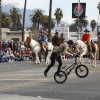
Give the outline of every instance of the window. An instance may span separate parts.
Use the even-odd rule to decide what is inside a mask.
[[[20,40],[18,39],[20,38],[12,38],[11,40],[15,41],[15,42]]]

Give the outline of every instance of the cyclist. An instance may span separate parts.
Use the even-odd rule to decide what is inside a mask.
[[[62,65],[62,61],[61,56],[62,53],[71,55],[73,54],[68,51],[69,50],[70,50],[69,46],[66,41],[65,39],[64,39],[61,45],[52,52],[51,61],[51,63],[50,64],[44,72],[44,76],[48,77],[47,76],[47,74],[51,67],[54,66],[56,60],[57,60],[59,64],[58,67],[58,73],[60,70]]]

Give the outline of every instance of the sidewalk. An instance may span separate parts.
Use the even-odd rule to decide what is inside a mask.
[[[16,94],[12,95],[8,94],[0,94],[0,100],[62,100],[60,99],[55,99],[47,98],[43,98],[40,96],[35,97],[27,96],[21,96]]]

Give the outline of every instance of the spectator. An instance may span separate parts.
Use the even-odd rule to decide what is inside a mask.
[[[63,33],[60,35],[60,41],[62,44],[63,40],[66,40]]]
[[[9,56],[8,58],[7,52],[3,52],[3,54],[1,62],[8,62],[9,60]]]
[[[15,61],[15,57],[13,53],[13,51],[11,51],[10,58],[12,62]]]
[[[22,59],[22,55],[21,51],[17,51],[19,52],[15,52],[15,61],[21,61]]]

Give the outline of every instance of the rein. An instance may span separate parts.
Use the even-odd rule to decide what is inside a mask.
[[[38,46],[37,41],[36,44],[32,49],[34,50],[35,47]]]

